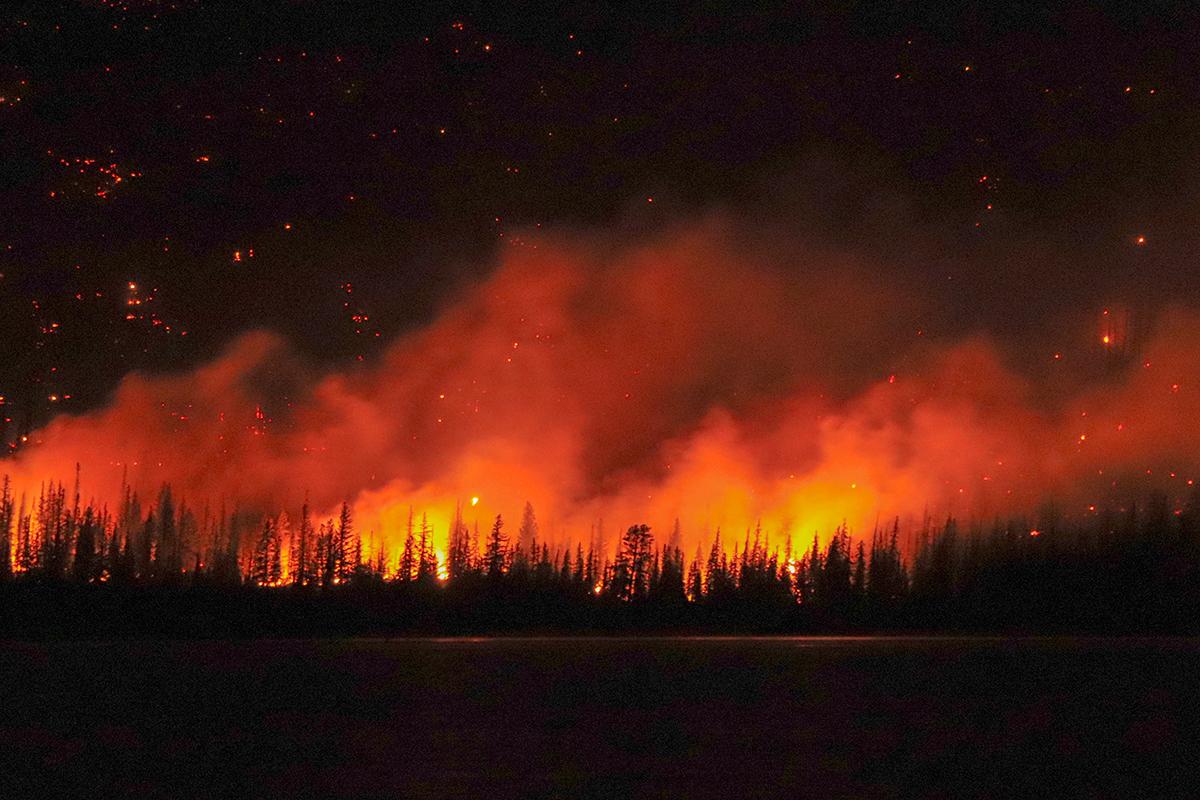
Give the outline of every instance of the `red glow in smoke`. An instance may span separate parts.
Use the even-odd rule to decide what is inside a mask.
[[[1172,491],[1200,472],[1200,397],[1182,378],[1200,373],[1200,315],[1182,309],[1164,315],[1142,355],[1154,369],[1129,369],[1118,382],[1085,387],[1051,405],[1036,399],[1035,386],[986,339],[897,341],[921,303],[843,259],[749,254],[721,224],[711,222],[625,249],[581,240],[510,251],[490,278],[467,291],[429,326],[395,341],[377,365],[316,375],[276,335],[245,335],[209,365],[171,377],[128,376],[107,408],[84,416],[56,418],[10,466],[18,491],[34,492],[46,478],[69,479],[80,462],[87,496],[114,503],[123,474],[147,498],[167,481],[195,507],[205,502],[294,513],[307,493],[317,511],[331,511],[345,498],[355,505],[359,528],[396,541],[411,506],[428,513],[441,542],[457,503],[484,523],[498,512],[513,517],[532,500],[549,540],[581,540],[601,517],[614,529],[641,520],[664,532],[678,516],[688,549],[722,529],[740,531],[760,521],[772,535],[826,533],[844,519],[859,531],[880,515],[948,514],[981,516],[1033,511],[1048,498],[1082,513],[1120,493],[1140,491],[1170,471],[1180,477],[1154,487]]]

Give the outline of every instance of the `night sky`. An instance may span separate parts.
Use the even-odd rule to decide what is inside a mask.
[[[978,328],[1000,335],[1019,356],[1041,360],[1044,330],[1112,304],[1135,310],[1196,301],[1196,143],[1200,135],[1200,11],[1164,4],[1002,11],[980,4],[919,9],[908,3],[680,4],[630,11],[576,4],[498,8],[336,3],[179,2],[44,2],[10,5],[0,15],[0,378],[10,438],[62,410],[94,409],[130,369],[172,370],[209,360],[240,331],[263,328],[280,332],[314,363],[340,368],[376,357],[390,339],[427,321],[462,288],[487,275],[503,248],[526,246],[545,230],[608,230],[634,237],[715,208],[748,221],[767,219],[821,245],[863,257],[919,295],[938,298],[913,324],[947,336]]]
[[[1196,796],[1200,570],[1200,2],[965,3],[888,0],[459,3],[226,0],[11,0],[0,5],[0,753],[0,798],[71,796],[511,796],[844,796],[897,795]]]

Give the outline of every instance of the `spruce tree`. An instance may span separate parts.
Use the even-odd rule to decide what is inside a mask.
[[[507,538],[503,532],[503,521],[502,516],[498,514],[495,519],[488,538],[485,560],[487,573],[490,578],[497,579],[505,572]]]

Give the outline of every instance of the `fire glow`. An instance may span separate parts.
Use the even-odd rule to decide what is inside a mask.
[[[1049,403],[1037,399],[1032,380],[983,335],[940,340],[922,330],[908,342],[893,333],[910,328],[903,313],[921,302],[844,262],[782,268],[738,249],[722,224],[674,230],[656,241],[613,249],[569,239],[509,250],[490,278],[464,291],[434,322],[395,341],[377,363],[317,375],[276,336],[262,332],[242,336],[219,358],[190,372],[165,377],[127,376],[108,407],[83,416],[58,416],[6,465],[17,495],[33,498],[46,480],[69,481],[79,463],[84,497],[116,509],[124,480],[149,504],[165,482],[193,508],[224,505],[267,515],[296,514],[307,497],[317,519],[334,517],[343,500],[351,503],[365,552],[399,553],[411,508],[427,516],[436,550],[444,553],[454,515],[485,531],[496,514],[515,519],[528,500],[536,508],[544,540],[559,545],[588,540],[598,525],[616,531],[641,521],[664,533],[679,519],[686,553],[711,542],[717,529],[738,533],[761,524],[774,540],[825,538],[841,523],[865,532],[878,517],[932,515],[984,518],[997,514],[1032,513],[1051,499],[1064,513],[1084,515],[1153,488],[1180,503],[1200,470],[1193,442],[1200,440],[1200,397],[1181,378],[1200,372],[1200,315],[1184,310],[1166,311],[1130,368]],[[1106,350],[1125,345],[1128,321],[1103,315]]]

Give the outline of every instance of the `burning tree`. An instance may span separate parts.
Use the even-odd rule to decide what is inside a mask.
[[[256,543],[254,553],[251,579],[257,584],[270,586],[277,585],[280,581],[282,576],[281,559],[281,541],[278,527],[272,518],[268,517],[264,522],[262,531]]]

